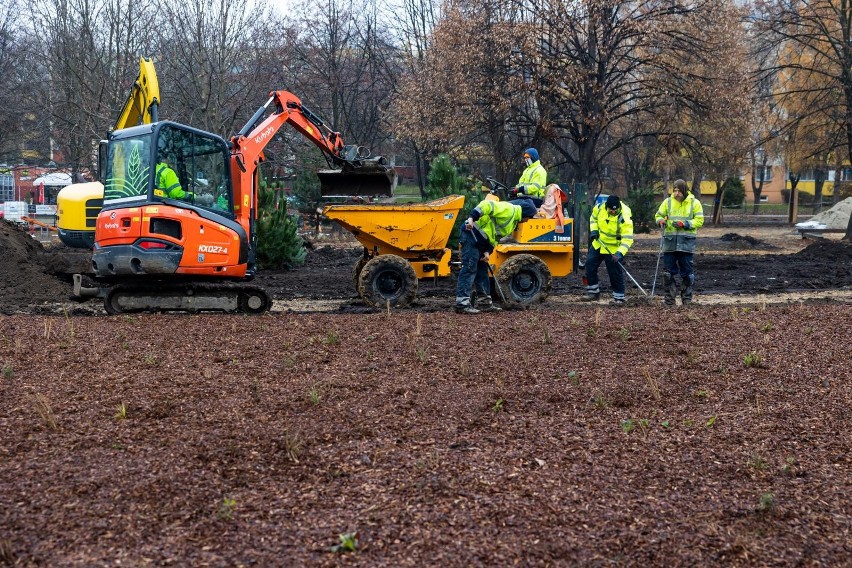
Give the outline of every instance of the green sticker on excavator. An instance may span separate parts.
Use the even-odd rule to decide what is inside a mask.
[[[141,140],[133,139],[115,143],[113,149],[108,173],[112,174],[106,181],[104,191],[104,201],[133,198],[147,195],[149,168],[148,164],[143,164],[142,157],[145,145]],[[129,157],[125,160],[125,154],[129,148]]]

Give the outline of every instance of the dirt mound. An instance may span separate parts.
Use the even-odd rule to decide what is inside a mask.
[[[53,275],[57,270],[50,259],[66,260],[65,255],[55,255],[47,253],[40,243],[16,225],[5,220],[0,222],[0,299],[0,311],[6,311],[6,306],[27,303],[36,303],[66,300],[71,290],[69,284],[60,280]]]
[[[761,241],[753,237],[746,235],[740,235],[736,233],[728,233],[721,236],[719,240],[732,243],[732,248],[752,248],[766,245]]]
[[[815,242],[796,254],[797,256],[822,260],[829,260],[841,264],[852,265],[852,241],[842,240],[837,241],[831,240],[821,240]]]

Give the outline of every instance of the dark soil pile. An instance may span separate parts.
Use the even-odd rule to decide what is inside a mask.
[[[593,308],[462,317],[452,313],[278,314],[260,317],[156,315],[86,318],[0,316],[0,496],[0,564],[27,566],[576,566],[843,566],[851,559],[849,496],[852,492],[848,344],[852,323],[848,305],[797,305],[760,309],[700,307],[672,312],[643,306],[625,311]],[[352,553],[332,551],[349,534]]]
[[[13,223],[3,220],[0,224],[0,295],[2,299],[0,310],[6,307],[65,300],[72,291],[69,284],[58,279],[54,274],[66,268],[70,262],[64,254],[48,254],[40,243]]]
[[[820,240],[810,245],[796,254],[798,256],[810,259],[819,260],[828,260],[848,267],[852,267],[852,241],[848,240]]]
[[[735,248],[752,248],[765,246],[765,243],[755,238],[748,235],[740,235],[736,233],[728,233],[721,236],[720,240],[727,242],[732,243]]]

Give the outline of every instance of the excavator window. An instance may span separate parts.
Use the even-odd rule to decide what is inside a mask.
[[[213,210],[220,214],[233,215],[233,207],[230,181],[227,168],[228,160],[227,149],[218,137],[206,136],[194,130],[186,130],[170,125],[165,125],[159,130],[157,160],[154,184],[154,196],[187,201],[195,205]]]
[[[219,137],[172,123],[166,122],[139,135],[111,139],[108,144],[106,164],[104,206],[135,201],[157,201],[165,199],[182,201],[197,207],[208,209],[224,216],[233,217],[234,208],[229,167],[229,155],[226,143]]]
[[[104,204],[118,203],[138,200],[147,198],[150,164],[150,135],[117,140],[110,142],[107,152],[106,172],[104,178]]]

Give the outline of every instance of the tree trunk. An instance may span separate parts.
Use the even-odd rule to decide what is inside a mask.
[[[794,224],[797,222],[798,212],[798,192],[797,185],[801,177],[799,176],[790,175],[791,186],[791,190],[788,207],[788,223]]]
[[[824,177],[823,173],[821,169],[817,169],[815,173],[815,187],[814,200],[812,208],[813,215],[819,213],[821,209],[822,199],[822,191],[824,184]]]
[[[753,160],[752,163],[752,169],[751,184],[753,196],[753,215],[757,215],[759,211],[760,199],[765,179],[765,173],[767,162],[766,154],[764,153],[763,159],[761,165],[761,169],[759,183],[756,183],[756,168]]]
[[[719,182],[717,179],[716,184],[716,193],[714,199],[714,205],[712,219],[713,225],[719,225],[722,221],[722,203],[724,192],[724,182]]]
[[[427,195],[425,189],[425,174],[423,171],[422,157],[419,148],[415,146],[415,154],[416,172],[420,194],[423,201],[427,201]]]

